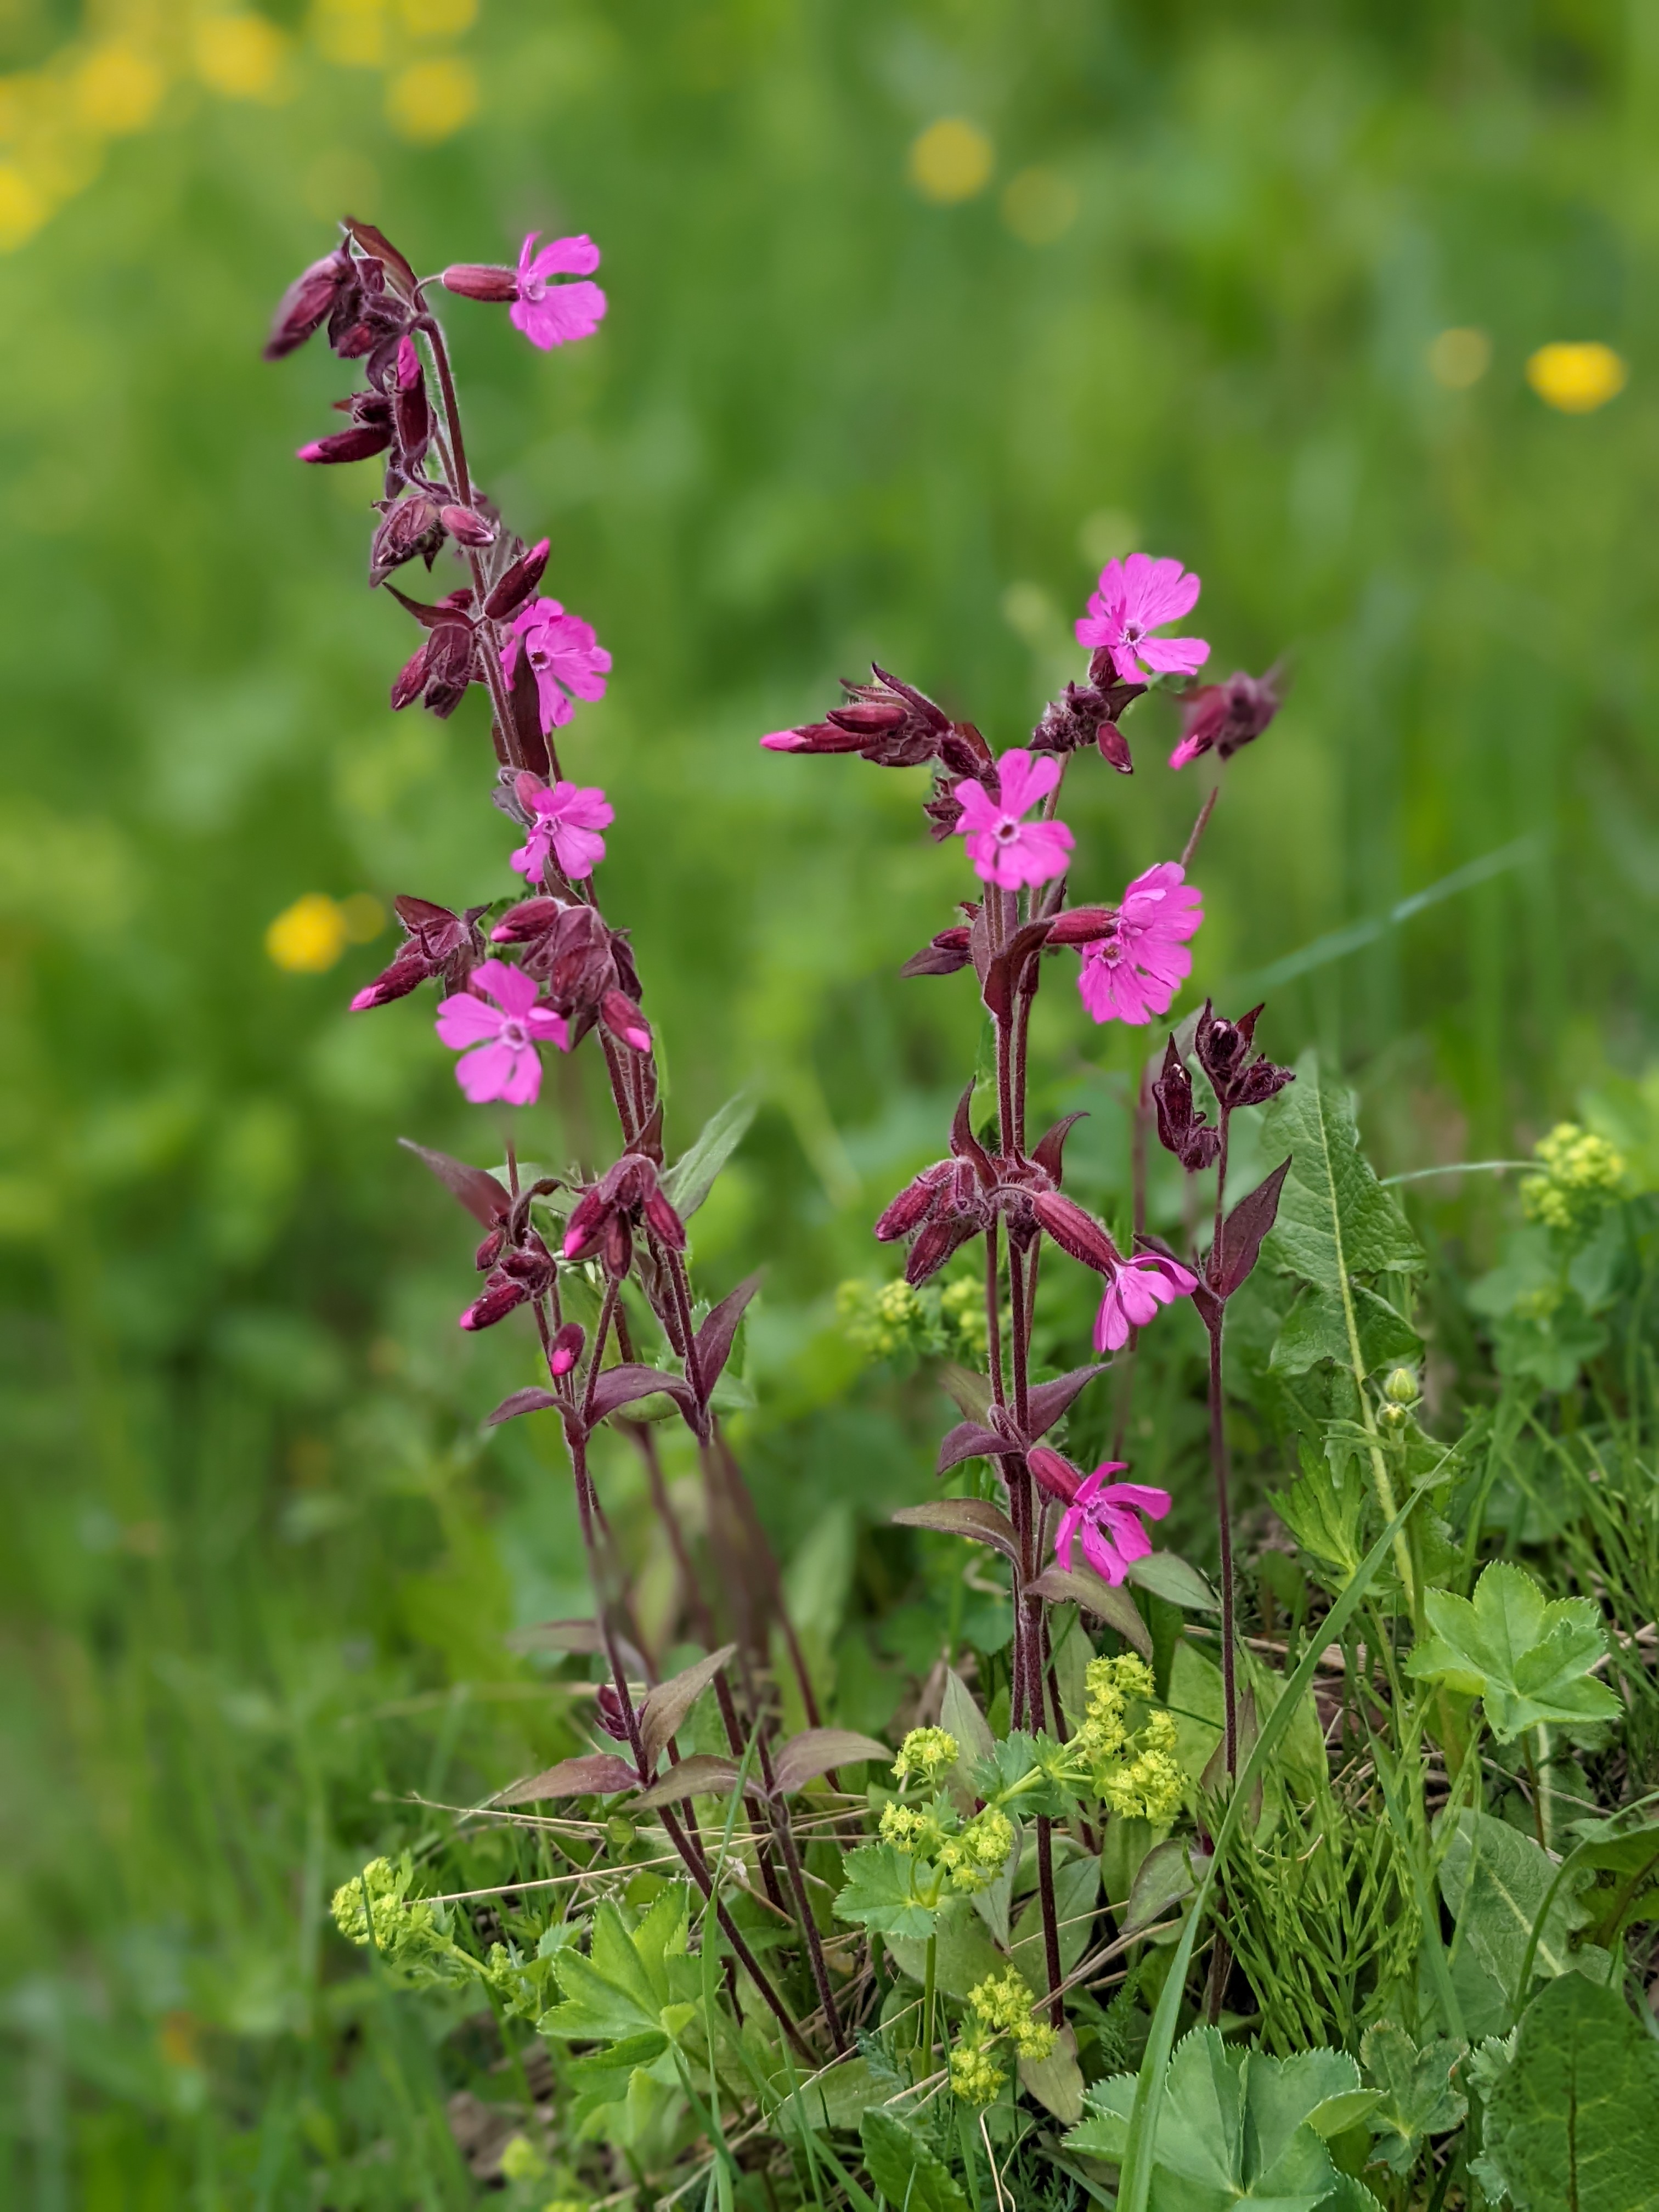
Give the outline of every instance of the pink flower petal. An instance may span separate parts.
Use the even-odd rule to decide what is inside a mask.
[[[497,1036],[503,1019],[499,1011],[472,994],[460,993],[446,997],[439,1006],[434,1026],[440,1040],[446,1045],[459,1049]]]
[[[568,1025],[564,1017],[551,1008],[538,1006],[532,1007],[526,1018],[526,1025],[532,1039],[553,1042],[561,1052],[569,1050]]]
[[[488,960],[471,971],[471,981],[495,998],[509,1018],[522,1019],[534,1004],[538,995],[538,985],[522,969],[496,959]]]
[[[511,1046],[498,1041],[465,1053],[456,1064],[456,1079],[470,1101],[477,1104],[501,1098],[514,1073],[517,1055]]]
[[[955,784],[953,796],[963,811],[957,834],[975,835],[994,830],[1001,817],[1002,809],[992,800],[981,784],[971,779],[964,779]]]
[[[584,234],[554,240],[540,250],[528,264],[527,275],[544,280],[552,275],[591,276],[600,264],[602,255],[589,236]],[[524,242],[520,267],[525,269],[525,257],[535,243],[535,233]]]
[[[513,1056],[514,1063],[510,1074],[497,1095],[506,1103],[516,1105],[533,1103],[538,1096],[542,1072],[539,1056],[532,1047],[516,1049]]]
[[[562,871],[573,881],[586,878],[606,854],[605,839],[596,832],[562,825],[554,830],[553,844]]]
[[[1097,1523],[1091,1522],[1082,1530],[1082,1547],[1086,1561],[1104,1580],[1114,1585],[1121,1584],[1125,1578],[1126,1564]]]
[[[1211,649],[1207,641],[1198,639],[1178,638],[1167,639],[1143,638],[1135,649],[1142,664],[1155,672],[1189,674],[1196,672],[1209,658]]]
[[[1056,787],[1060,776],[1060,763],[1054,755],[1048,753],[1035,757],[1025,748],[1014,748],[1004,752],[998,762],[998,774],[1003,811],[1021,816],[1042,800]]]
[[[1147,1515],[1159,1521],[1167,1516],[1172,1505],[1171,1493],[1159,1487],[1130,1483],[1113,1485],[1103,1494],[1112,1503]]]

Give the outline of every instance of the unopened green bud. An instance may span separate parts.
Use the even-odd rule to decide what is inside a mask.
[[[1384,1395],[1391,1404],[1401,1407],[1410,1407],[1416,1402],[1420,1394],[1417,1375],[1409,1367],[1396,1367],[1389,1376],[1384,1385]]]

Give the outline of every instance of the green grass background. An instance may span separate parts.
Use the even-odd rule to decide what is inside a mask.
[[[1197,568],[1218,671],[1291,656],[1295,687],[1271,737],[1238,763],[1203,856],[1198,981],[1219,991],[1526,836],[1531,856],[1275,993],[1266,1033],[1283,1055],[1315,1039],[1363,1081],[1370,1140],[1391,1168],[1511,1150],[1607,1071],[1645,1065],[1658,988],[1654,496],[1659,483],[1659,5],[1609,0],[491,0],[465,46],[483,89],[479,118],[437,147],[410,148],[382,121],[380,78],[300,53],[281,105],[179,94],[0,270],[0,1261],[6,1532],[0,1551],[0,1939],[10,2054],[0,2100],[15,2203],[43,2208],[461,2204],[472,2192],[442,2118],[454,2068],[433,2022],[345,1970],[325,1899],[376,1845],[420,1835],[403,1793],[460,1802],[571,1741],[567,1719],[501,1632],[581,1606],[565,1477],[545,1438],[477,1439],[479,1414],[529,1371],[526,1339],[460,1340],[469,1226],[393,1144],[401,1133],[489,1159],[497,1128],[460,1103],[423,999],[358,1020],[343,1002],[391,953],[390,934],[319,978],[279,973],[262,950],[267,922],[302,892],[496,896],[505,851],[477,701],[446,726],[386,709],[408,624],[361,581],[372,471],[295,466],[348,377],[319,347],[275,369],[257,358],[270,306],[348,195],[426,267],[511,254],[525,229],[586,229],[601,243],[611,311],[597,340],[547,360],[469,302],[450,315],[478,471],[520,528],[554,538],[550,587],[596,624],[617,665],[607,701],[580,713],[568,760],[617,804],[605,902],[631,926],[671,1076],[673,1142],[743,1084],[762,1102],[753,1134],[698,1228],[698,1266],[717,1291],[764,1260],[745,1449],[826,1655],[851,1581],[880,1585],[866,1528],[926,1483],[923,1433],[860,1386],[830,1308],[840,1277],[877,1269],[866,1223],[939,1139],[977,1034],[964,988],[894,976],[964,888],[961,859],[920,835],[917,778],[760,754],[761,731],[817,714],[872,654],[1012,744],[1078,659],[1067,640],[1102,549],[1139,544]],[[1136,718],[1137,775],[1075,777],[1076,885],[1103,896],[1183,838],[1197,790],[1167,774],[1168,708]],[[1085,1152],[1099,1201],[1121,1204],[1125,1035],[1088,1029],[1063,985],[1041,1002],[1046,1087],[1097,1112]],[[1630,389],[1587,418],[1550,413],[1522,378],[1535,346],[1601,338],[1632,362]],[[942,208],[907,182],[906,149],[940,115],[970,118],[996,150],[987,189]],[[1073,188],[1076,220],[1040,247],[1010,232],[1004,188],[1034,165]],[[562,1082],[525,1148],[593,1156],[605,1126],[580,1078]],[[1463,324],[1491,333],[1491,371],[1461,393],[1431,379],[1429,341]],[[30,62],[76,21],[17,1],[0,11],[0,63]],[[901,1677],[903,1641],[843,1668]],[[665,1564],[637,1527],[640,1572],[661,1601]]]

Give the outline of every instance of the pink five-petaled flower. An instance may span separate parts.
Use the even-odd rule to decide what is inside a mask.
[[[998,795],[994,798],[982,782],[969,778],[957,782],[953,795],[963,811],[954,832],[964,836],[966,853],[981,880],[1010,890],[1039,884],[1065,873],[1074,841],[1069,828],[1056,820],[1024,821],[1023,817],[1057,787],[1062,769],[1059,759],[1052,754],[1034,755],[1018,747],[1004,752],[997,764]]]
[[[1143,1328],[1153,1319],[1159,1306],[1180,1296],[1190,1296],[1198,1285],[1195,1275],[1176,1261],[1158,1254],[1145,1253],[1112,1264],[1107,1271],[1106,1286],[1096,1319],[1093,1340],[1097,1352],[1115,1352],[1127,1344],[1131,1328]]]
[[[563,1018],[551,1008],[538,1004],[538,985],[523,969],[491,959],[471,970],[471,983],[496,1002],[493,1006],[471,991],[451,995],[440,1003],[435,1026],[441,1042],[463,1053],[454,1071],[461,1088],[472,1103],[500,1099],[514,1105],[535,1103],[539,1091],[542,1070],[538,1045],[550,1041],[562,1050],[568,1049],[568,1030]]]
[[[1136,1026],[1167,1012],[1180,985],[1190,973],[1193,963],[1187,945],[1203,921],[1202,894],[1196,887],[1186,884],[1182,866],[1166,861],[1142,872],[1126,890],[1112,933],[1083,947],[1078,986],[1085,1007],[1097,1024],[1116,1018]]]
[[[1079,643],[1092,651],[1107,651],[1121,681],[1139,684],[1146,682],[1147,672],[1194,674],[1210,656],[1208,642],[1191,638],[1157,639],[1149,631],[1188,615],[1200,593],[1200,579],[1174,559],[1155,559],[1137,551],[1122,562],[1113,558],[1102,571],[1085,616],[1078,620],[1074,630]]]
[[[603,698],[612,663],[610,653],[599,646],[592,625],[565,611],[556,600],[538,598],[521,608],[514,617],[507,642],[501,649],[501,667],[510,685],[521,647],[526,653],[537,683],[540,725],[544,736],[572,720],[574,700],[594,702]]]
[[[1080,1538],[1085,1561],[1112,1585],[1123,1583],[1130,1563],[1148,1555],[1153,1547],[1139,1517],[1144,1514],[1160,1521],[1170,1510],[1171,1495],[1162,1489],[1133,1484],[1110,1484],[1106,1478],[1122,1470],[1125,1462],[1103,1462],[1084,1479],[1060,1520],[1054,1540],[1055,1557],[1062,1569],[1071,1571],[1074,1543]]]
[[[600,252],[586,234],[557,239],[536,252],[538,234],[530,234],[523,242],[517,271],[516,296],[509,310],[509,320],[536,346],[544,350],[592,335],[606,312],[605,295],[597,284],[585,281],[563,285],[549,282],[557,276],[588,279],[600,263]]]
[[[613,821],[613,811],[600,787],[580,787],[562,780],[549,787],[526,771],[516,778],[516,796],[532,817],[526,843],[511,855],[511,866],[533,882],[542,880],[550,851],[562,873],[572,881],[586,878],[605,854],[605,843],[599,831]]]

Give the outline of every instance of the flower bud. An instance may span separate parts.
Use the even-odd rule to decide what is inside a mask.
[[[558,899],[545,896],[520,902],[506,913],[490,933],[492,943],[528,942],[541,937],[554,927],[566,909]]]
[[[1075,1202],[1057,1191],[1035,1193],[1030,1204],[1039,1224],[1060,1248],[1082,1264],[1103,1274],[1121,1264],[1121,1256],[1103,1226]]]
[[[440,280],[446,289],[459,295],[491,303],[508,303],[518,298],[517,274],[512,268],[484,264],[454,264],[442,271]]]
[[[1394,1406],[1407,1407],[1416,1403],[1419,1395],[1419,1386],[1416,1374],[1411,1369],[1401,1366],[1390,1372],[1384,1384],[1384,1396]]]
[[[673,1251],[684,1251],[687,1244],[686,1231],[675,1208],[659,1189],[653,1188],[643,1201],[642,1210],[645,1220],[659,1242]]]
[[[343,293],[356,283],[349,251],[343,246],[305,270],[288,290],[280,302],[263,356],[268,361],[280,360],[303,344],[333,310]]]
[[[1111,934],[1118,921],[1117,910],[1102,907],[1084,907],[1064,910],[1052,920],[1046,941],[1048,945],[1074,945],[1100,941]]]
[[[601,1018],[608,1030],[636,1053],[646,1054],[652,1050],[653,1038],[650,1026],[640,1009],[621,990],[611,988],[604,993],[600,1005]]]
[[[493,542],[495,534],[494,526],[472,508],[457,504],[444,506],[440,511],[441,520],[446,528],[459,544],[472,547],[483,547]]]
[[[505,1241],[505,1229],[498,1224],[482,1241],[475,1255],[475,1267],[479,1273],[486,1273],[495,1265]]]
[[[551,542],[545,538],[517,558],[495,585],[485,601],[483,612],[489,620],[502,620],[511,616],[537,589],[548,563]]]
[[[1117,771],[1126,775],[1133,772],[1133,760],[1127,743],[1116,723],[1109,720],[1101,722],[1096,735],[1097,746],[1103,758]]]
[[[464,1331],[475,1332],[495,1325],[532,1295],[524,1285],[500,1273],[491,1279],[478,1298],[459,1317],[459,1325]]]
[[[568,1322],[559,1328],[553,1338],[549,1358],[550,1370],[554,1378],[560,1378],[573,1370],[580,1358],[585,1346],[586,1333],[581,1324]]]
[[[895,1241],[909,1234],[932,1212],[945,1177],[945,1170],[937,1166],[921,1173],[891,1200],[874,1225],[873,1234],[878,1241]]]
[[[1060,1454],[1048,1446],[1039,1445],[1027,1453],[1027,1466],[1032,1476],[1045,1492],[1066,1504],[1071,1504],[1083,1479],[1081,1472]]]
[[[338,464],[353,462],[373,457],[386,450],[391,442],[390,431],[372,424],[362,424],[313,441],[296,450],[299,459],[310,464]]]

